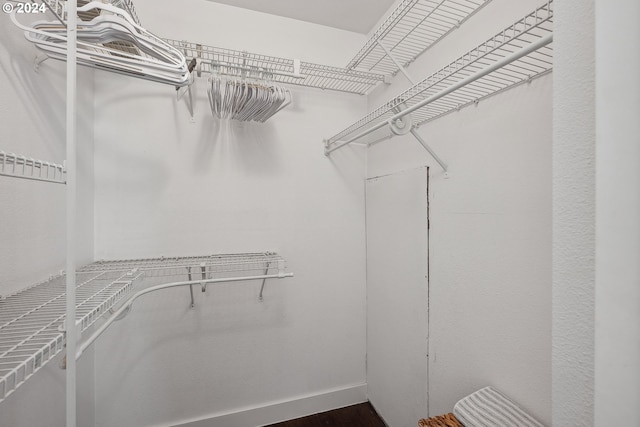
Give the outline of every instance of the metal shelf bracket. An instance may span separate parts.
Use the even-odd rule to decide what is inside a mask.
[[[34,61],[34,70],[37,74],[38,73],[40,68],[40,65],[49,58],[46,54],[42,53],[40,53],[35,56]]]
[[[184,281],[182,282],[174,282],[153,286],[139,291],[133,295],[103,324],[89,337],[79,347],[76,353],[76,359],[79,359],[86,350],[89,347],[96,341],[123,312],[130,309],[135,300],[144,295],[152,292],[175,287],[190,286],[194,283],[190,281]],[[272,278],[280,278],[293,277],[293,273],[278,274],[253,276],[207,279],[202,281],[203,286],[206,284],[224,283],[246,281],[259,280],[264,280]]]

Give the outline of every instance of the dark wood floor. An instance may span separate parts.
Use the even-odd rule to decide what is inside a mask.
[[[360,404],[344,408],[284,422],[272,425],[267,427],[330,427],[334,426],[339,427],[387,427],[375,411],[369,402]]]

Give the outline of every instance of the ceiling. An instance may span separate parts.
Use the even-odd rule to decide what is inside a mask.
[[[219,3],[304,21],[359,33],[367,34],[396,0],[209,0]]]

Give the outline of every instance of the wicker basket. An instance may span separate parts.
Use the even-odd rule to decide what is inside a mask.
[[[447,414],[426,419],[419,420],[418,426],[421,427],[464,427],[451,412]]]

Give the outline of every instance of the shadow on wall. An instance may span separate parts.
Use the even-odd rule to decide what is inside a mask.
[[[295,108],[295,101],[265,123],[253,122],[241,122],[229,119],[218,119],[211,113],[207,91],[206,79],[197,79],[192,87],[193,105],[196,127],[190,121],[186,99],[173,98],[173,114],[178,141],[188,137],[196,144],[193,153],[193,169],[198,174],[206,174],[216,169],[224,170],[230,168],[236,169],[239,173],[249,176],[264,176],[274,175],[282,168],[280,152],[282,143],[276,130],[277,123],[286,117],[286,112]]]
[[[265,343],[260,336],[267,340],[270,335],[261,332],[278,329],[291,321],[281,294],[284,290],[274,287],[267,290],[264,301],[260,302],[257,297],[259,282],[241,284],[226,284],[208,287],[206,295],[201,293],[198,286],[194,286],[196,307],[190,309],[188,288],[168,290],[149,295],[146,299],[136,302],[131,313],[121,321],[114,324],[105,334],[106,347],[111,349],[109,369],[113,369],[113,384],[124,384],[141,373],[153,375],[153,381],[166,384],[180,384],[186,375],[203,376],[193,371],[193,366],[183,365],[185,353],[202,354],[202,366],[209,366],[215,361],[233,364],[247,354],[257,354]],[[151,363],[160,366],[173,366],[171,370],[147,372],[145,368]],[[255,369],[267,369],[258,363]],[[230,350],[233,357],[228,356]]]
[[[40,65],[40,71],[36,72],[34,68],[34,61],[38,52],[36,48],[24,39],[20,30],[8,22],[9,18],[5,15],[5,22],[0,27],[0,42],[1,50],[6,53],[1,58],[10,58],[10,63],[0,59],[0,66],[4,79],[3,86],[17,88],[14,93],[25,111],[29,111],[30,117],[25,117],[25,125],[36,128],[43,140],[50,144],[55,144],[56,148],[51,150],[52,154],[58,152],[60,148],[64,148],[66,122],[65,77],[64,67],[57,61],[48,60]],[[11,130],[5,128],[2,133],[5,138],[12,137]],[[47,160],[56,161],[51,158]],[[47,152],[41,155],[46,156]]]
[[[202,119],[201,130],[197,148],[194,154],[194,167],[197,172],[206,172],[215,164],[215,159],[221,159],[226,162],[230,161],[233,166],[239,168],[239,172],[250,176],[255,175],[265,176],[276,174],[281,168],[279,151],[282,146],[273,123],[279,119],[275,117],[264,123],[252,122],[243,122],[227,119],[218,119],[211,116]]]
[[[106,170],[95,170],[96,180],[106,185],[111,182],[115,189],[126,190],[131,194],[146,195],[160,194],[166,190],[172,172],[165,161],[154,156],[149,156],[143,151],[136,151],[130,150],[126,152],[117,146],[106,144],[102,144],[100,154],[112,167]]]

